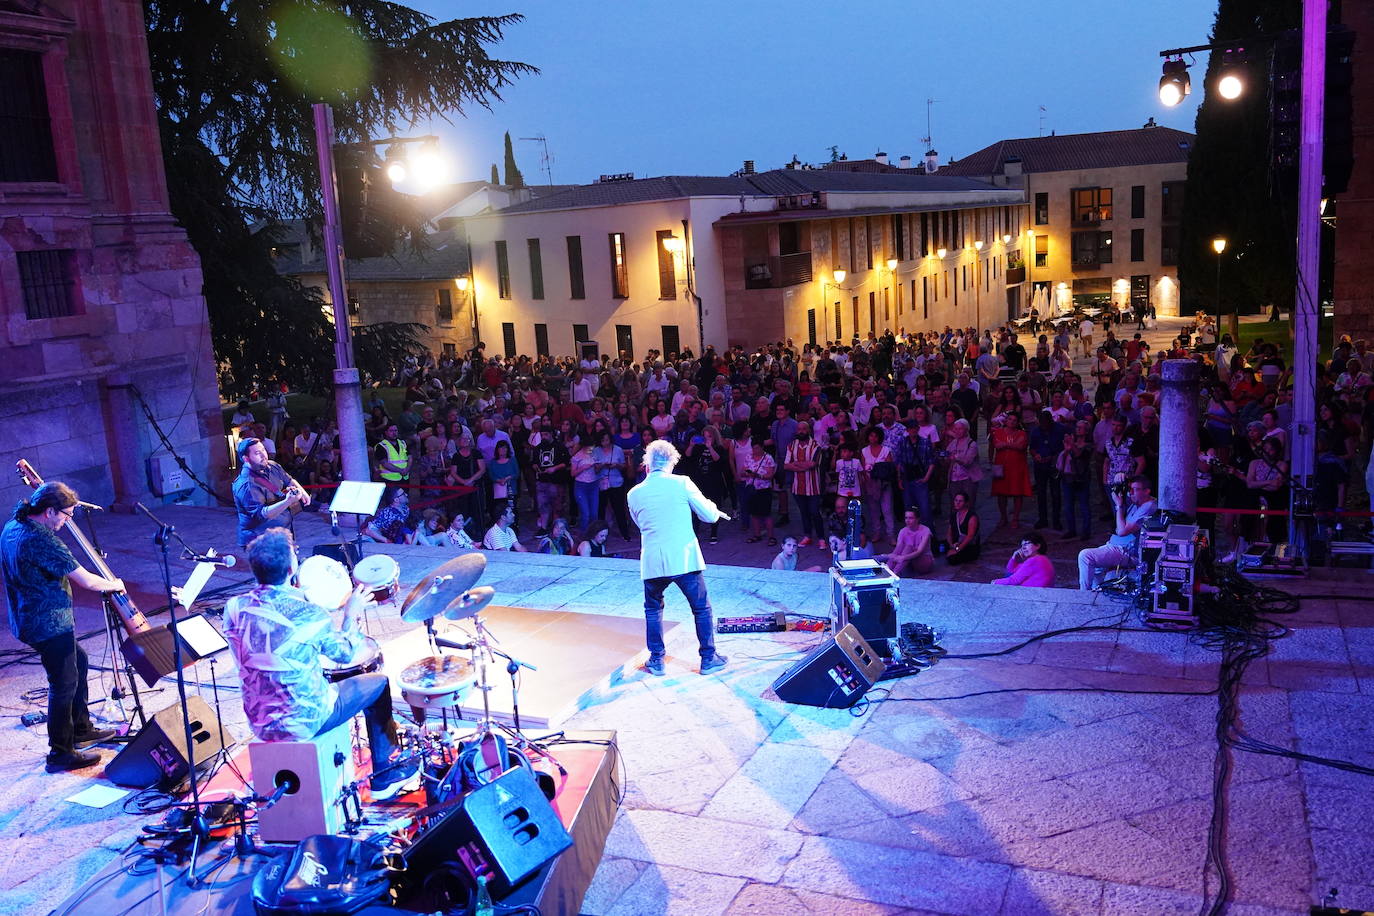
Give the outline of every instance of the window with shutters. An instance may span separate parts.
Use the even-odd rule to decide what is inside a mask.
[[[511,299],[511,286],[508,251],[506,240],[495,241],[495,249],[498,286],[498,297],[502,299]]]
[[[617,357],[623,356],[633,359],[634,355],[633,335],[632,326],[628,325],[616,324]]]
[[[657,254],[660,289],[660,299],[669,300],[677,298],[677,283],[675,271],[675,255],[665,247],[664,243],[666,239],[673,237],[672,230],[661,230],[656,233],[655,249]]]
[[[590,340],[589,326],[585,324],[573,324],[573,331],[574,342],[573,353],[579,353],[581,348],[581,343]]]
[[[835,325],[834,330],[836,341],[842,340],[842,317],[838,302],[837,301],[835,311]]]
[[[929,304],[930,300],[929,287],[929,278],[925,276],[922,277],[922,303],[923,319],[929,320]]]
[[[611,273],[611,297],[616,298],[628,298],[629,294],[628,283],[628,268],[625,233],[609,233],[609,246]]]
[[[442,325],[451,324],[453,320],[453,310],[451,294],[450,290],[446,288],[439,288],[436,292],[437,294],[436,311],[436,323]]]
[[[1047,225],[1049,222],[1049,196],[1047,192],[1037,192],[1034,196],[1034,221],[1036,225]]]
[[[541,356],[550,356],[548,337],[548,326],[544,323],[535,323],[534,328],[536,355]]]
[[[531,288],[531,299],[540,300],[544,299],[544,283],[542,267],[542,258],[540,240],[536,238],[527,239]]]
[[[1145,186],[1137,185],[1131,187],[1131,219],[1141,219],[1145,217]]]
[[[1130,244],[1130,260],[1133,262],[1140,262],[1145,260],[1144,252],[1145,232],[1143,228],[1131,229]]]
[[[816,311],[813,307],[808,310],[808,342],[814,346],[817,342]]]
[[[680,347],[680,340],[679,327],[676,325],[661,325],[662,332],[663,354],[669,356],[679,353]]]
[[[570,299],[586,299],[583,265],[581,236],[566,236],[570,290]]]
[[[72,252],[67,250],[39,250],[16,252],[22,299],[27,320],[34,320],[67,317],[77,314],[77,302],[71,268]]]
[[[892,256],[900,260],[905,260],[907,256],[906,249],[905,214],[894,214],[891,219],[891,234],[893,239]]]
[[[502,325],[503,343],[505,356],[512,358],[516,357],[516,344],[515,325],[511,322],[504,322]]]
[[[0,182],[57,182],[58,174],[41,53],[0,47],[0,115]]]

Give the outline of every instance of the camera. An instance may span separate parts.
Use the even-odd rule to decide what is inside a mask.
[[[1124,474],[1118,473],[1113,475],[1112,481],[1108,486],[1109,492],[1113,495],[1125,498],[1129,491],[1130,485]]]

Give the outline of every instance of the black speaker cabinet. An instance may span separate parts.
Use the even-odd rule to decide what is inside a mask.
[[[883,659],[873,650],[853,624],[845,626],[782,674],[772,685],[773,691],[785,702],[817,707],[846,708],[853,706],[880,678],[885,666]]]
[[[105,774],[113,782],[124,787],[143,788],[173,785],[188,774],[188,761],[186,737],[181,704],[177,703],[155,714],[143,729],[106,765]],[[200,696],[189,695],[186,706],[190,717],[194,758],[198,767],[222,749],[221,728],[217,717]],[[223,738],[232,745],[236,739],[226,730]]]
[[[501,897],[539,870],[543,865],[573,845],[571,838],[528,768],[519,765],[468,794],[462,804],[436,824],[431,824],[415,841],[405,856],[408,883],[417,884],[438,869],[457,864],[471,876],[486,875],[492,894]]]

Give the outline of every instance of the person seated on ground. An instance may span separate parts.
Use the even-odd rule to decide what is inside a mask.
[[[472,551],[477,549],[478,545],[474,542],[467,529],[470,519],[460,512],[455,514],[445,533],[448,545],[461,551]]]
[[[353,590],[336,624],[329,611],[310,602],[303,591],[289,584],[298,570],[296,547],[289,530],[271,529],[248,544],[248,560],[258,585],[246,594],[232,597],[226,606],[224,631],[237,661],[242,683],[242,700],[251,731],[261,741],[306,741],[351,721],[358,712],[364,713],[372,762],[372,799],[381,801],[398,795],[419,771],[417,762],[392,759],[397,745],[397,725],[393,718],[390,685],[385,673],[360,674],[334,684],[325,678],[319,656],[350,664],[367,646],[366,640],[357,620],[372,587],[361,584]]]
[[[421,521],[415,530],[408,535],[406,543],[410,545],[427,546],[447,546],[449,542],[446,527],[446,520],[441,512],[435,508],[426,508],[421,515]]]
[[[513,506],[508,505],[485,534],[482,546],[489,550],[523,552],[528,552],[526,547],[520,542],[513,526],[515,519],[515,510]]]
[[[1015,586],[1038,587],[1050,587],[1054,585],[1055,573],[1053,565],[1046,555],[1046,543],[1044,538],[1039,532],[1031,531],[1022,536],[1020,546],[1010,557],[1007,564],[1005,577],[994,580],[992,584]]]
[[[932,550],[933,535],[929,528],[923,524],[918,509],[913,507],[905,510],[903,527],[899,530],[892,552],[874,558],[886,563],[898,576],[914,577],[927,575],[935,568]]]
[[[587,557],[604,558],[612,555],[606,552],[605,545],[609,535],[609,526],[605,521],[595,520],[587,527],[583,540],[579,543],[577,551],[580,556]]]
[[[1113,568],[1134,569],[1137,564],[1137,545],[1142,521],[1156,510],[1149,479],[1138,474],[1127,481],[1125,494],[1117,485],[1111,488],[1111,496],[1114,507],[1114,532],[1103,546],[1081,550],[1078,556],[1080,590],[1093,590],[1099,587],[1105,573]]]
[[[771,568],[775,570],[786,570],[793,571],[797,569],[797,560],[798,542],[795,537],[789,536],[783,540],[780,552],[776,555],[771,564]],[[822,567],[813,565],[802,570],[808,572],[819,572],[823,571]]]
[[[976,561],[980,557],[981,545],[980,524],[968,494],[962,491],[958,491],[953,494],[948,536],[949,549],[946,554],[946,560],[949,565],[960,565]]]
[[[389,489],[384,495],[381,509],[371,518],[363,529],[362,534],[378,543],[405,544],[408,535],[409,505],[407,491],[400,486]]]
[[[555,518],[548,533],[540,538],[538,543],[537,552],[545,554],[562,555],[572,555],[575,550],[575,543],[569,531],[566,519],[562,518]]]

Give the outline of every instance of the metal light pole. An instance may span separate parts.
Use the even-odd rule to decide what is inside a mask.
[[[1303,0],[1301,93],[1297,239],[1297,285],[1294,308],[1292,473],[1288,541],[1297,554],[1307,556],[1305,519],[1299,518],[1310,512],[1310,486],[1315,464],[1315,372],[1319,324],[1318,281],[1320,241],[1320,202],[1322,173],[1327,15],[1327,0]]]
[[[1222,309],[1220,293],[1221,293],[1221,272],[1222,256],[1227,246],[1227,240],[1222,237],[1213,238],[1212,245],[1213,249],[1217,256],[1216,267],[1216,290],[1215,294],[1216,312],[1216,326],[1218,333],[1218,340],[1221,325]]]
[[[323,244],[336,333],[335,348],[336,367],[333,372],[335,400],[343,476],[344,480],[365,481],[371,480],[362,410],[360,376],[355,364],[349,324],[345,274],[346,264],[339,213],[339,205],[333,158],[334,132],[332,110],[326,102],[312,105],[317,146],[317,158],[324,209]]]

